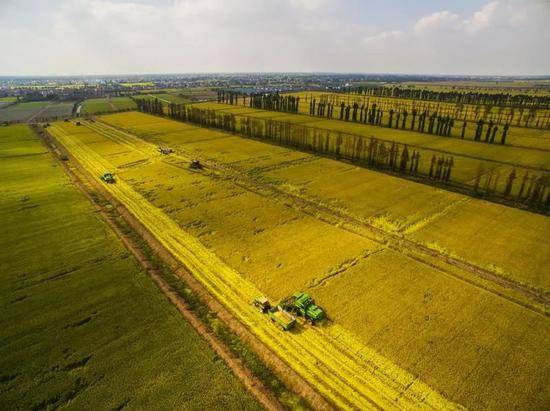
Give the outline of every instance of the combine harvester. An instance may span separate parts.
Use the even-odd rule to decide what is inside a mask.
[[[302,316],[308,321],[313,324],[322,320],[326,317],[325,312],[315,304],[313,299],[305,292],[298,292],[290,297],[282,301],[281,305],[285,310],[298,316]]]
[[[161,155],[168,155],[174,153],[174,150],[170,148],[167,148],[160,146],[159,145],[158,150]]]
[[[318,322],[323,320],[326,316],[324,311],[314,303],[313,299],[306,293],[302,292],[298,292],[293,295],[285,299],[277,306],[272,306],[266,296],[256,298],[253,303],[262,313],[267,314],[271,320],[279,325],[285,331],[291,330],[295,325],[297,316],[303,317],[313,325]]]
[[[106,172],[101,175],[101,180],[108,184],[114,184],[116,181],[114,176],[113,173],[109,172]]]
[[[192,161],[191,159],[190,166],[189,164],[190,169],[195,170],[201,170],[203,167],[202,163],[197,159],[193,159]]]

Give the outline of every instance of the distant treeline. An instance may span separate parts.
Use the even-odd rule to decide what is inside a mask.
[[[431,101],[499,106],[534,108],[539,108],[546,109],[550,108],[550,96],[540,96],[525,94],[499,93],[489,93],[465,91],[439,91],[417,88],[360,86],[350,91],[353,94],[386,97],[404,98]]]
[[[176,120],[194,123],[203,127],[219,129],[249,137],[269,141],[274,143],[340,159],[344,159],[365,167],[386,172],[430,184],[445,185],[470,195],[519,204],[526,208],[547,212],[550,207],[550,177],[546,174],[539,175],[528,170],[523,170],[521,178],[515,168],[506,177],[506,183],[503,188],[500,171],[490,168],[486,169],[481,161],[475,182],[465,183],[453,179],[453,171],[457,164],[456,158],[452,156],[441,156],[428,149],[414,149],[405,144],[347,133],[330,131],[314,127],[268,119],[243,116],[174,103],[165,106],[160,100],[136,99],[138,109],[144,112],[169,117]]]
[[[218,103],[225,103],[238,105],[241,100],[243,105],[248,103],[251,108],[255,108],[276,111],[298,113],[300,98],[290,95],[281,95],[278,93],[254,93],[248,94],[232,91],[218,90],[217,99]]]

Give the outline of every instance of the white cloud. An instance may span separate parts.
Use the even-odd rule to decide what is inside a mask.
[[[2,43],[0,58],[0,74],[152,73],[159,72],[240,71],[326,71],[446,73],[481,74],[550,74],[550,54],[545,52],[550,42],[550,4],[544,0],[504,0],[489,2],[475,13],[464,15],[448,10],[436,11],[406,25],[385,27],[382,23],[363,15],[361,25],[353,8],[345,7],[341,0],[129,0],[61,0],[45,2],[41,0],[0,0],[0,36]]]
[[[404,32],[400,31],[385,31],[372,36],[365,37],[364,41],[368,43],[387,40],[396,39],[397,39],[403,36]]]
[[[418,19],[411,30],[403,32],[398,38],[381,36],[376,39],[376,46],[368,47],[374,62],[383,58],[387,65],[395,67],[400,65],[408,72],[443,74],[494,74],[498,75],[515,74],[550,74],[550,53],[546,52],[550,39],[550,2],[543,0],[503,0],[489,2],[477,11],[468,16],[460,15],[447,10],[435,12]],[[380,52],[386,48],[392,52],[386,53]]]
[[[491,26],[495,21],[499,5],[499,1],[494,1],[484,6],[481,10],[474,13],[474,14],[471,18],[464,21],[464,26],[468,32],[475,32],[479,30],[485,29]],[[509,17],[513,17],[513,15]]]
[[[414,31],[418,33],[426,31],[459,30],[464,30],[472,33],[490,27],[496,21],[499,10],[499,1],[494,1],[487,4],[469,18],[463,19],[457,14],[446,11],[435,12],[418,20],[414,27]],[[516,18],[514,8],[514,14],[510,16],[511,20]]]
[[[414,32],[421,32],[431,30],[439,30],[445,28],[451,28],[455,29],[459,27],[461,23],[460,18],[458,14],[454,14],[448,11],[442,11],[433,13],[418,20],[414,26]]]

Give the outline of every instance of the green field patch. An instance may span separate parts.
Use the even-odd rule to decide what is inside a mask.
[[[81,114],[99,114],[120,111],[131,110],[136,108],[136,105],[130,97],[114,97],[110,98],[101,98],[91,99],[85,100],[82,106]]]

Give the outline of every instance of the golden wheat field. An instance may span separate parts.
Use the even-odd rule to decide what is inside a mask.
[[[446,408],[467,407],[497,409],[504,403],[515,409],[544,408],[550,397],[546,382],[550,371],[548,307],[543,297],[550,288],[545,270],[550,262],[550,249],[546,236],[550,226],[547,217],[479,200],[334,161],[220,132],[137,113],[132,112],[104,116],[81,127],[68,122],[55,123],[49,131],[94,177],[109,169],[119,180],[107,188],[217,297],[267,345],[336,404],[345,408]],[[250,306],[250,300],[261,293],[276,301],[298,290],[307,290],[327,311],[330,323],[319,327],[300,326],[296,332],[284,334],[274,328]],[[189,170],[188,163],[197,157],[206,165],[202,171]],[[174,148],[174,155],[159,156],[157,144]]]
[[[358,407],[366,409],[380,406],[390,408],[458,408],[454,404],[401,368],[375,351],[357,342],[352,334],[336,324],[321,328],[305,327],[294,333],[282,333],[264,320],[263,316],[250,305],[250,300],[260,292],[253,283],[242,276],[208,248],[196,237],[184,229],[165,211],[166,205],[161,206],[152,198],[147,198],[148,188],[143,183],[138,191],[132,187],[141,185],[130,177],[125,183],[123,175],[119,172],[119,182],[108,187],[113,193],[197,278],[269,347],[283,358],[308,380],[314,382],[321,392],[342,408]],[[94,175],[114,166],[108,159],[111,155],[115,159],[130,148],[127,134],[116,143],[104,134],[83,132],[71,134],[75,126],[59,123],[52,127],[51,131],[68,150]],[[154,152],[154,146],[144,146],[135,141],[138,154],[144,156]],[[163,165],[168,169],[178,169],[177,163],[163,164],[153,157],[150,162],[160,165],[155,171],[158,177]],[[142,184],[148,173],[144,172],[141,180]],[[105,139],[112,142],[107,145]]]

